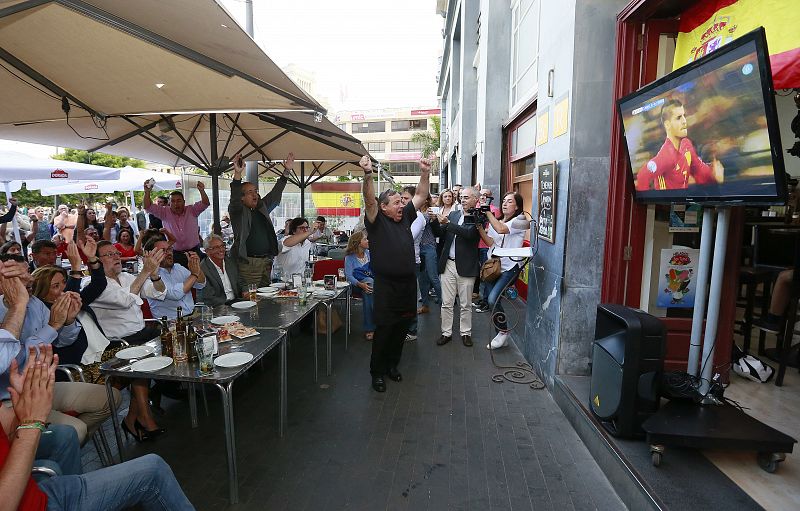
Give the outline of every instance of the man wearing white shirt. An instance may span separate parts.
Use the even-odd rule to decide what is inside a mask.
[[[242,286],[239,279],[238,265],[233,258],[226,256],[225,251],[226,246],[221,236],[211,233],[204,242],[207,256],[199,265],[206,277],[206,284],[202,294],[202,300],[205,305],[212,306],[220,305],[238,298],[242,293]]]
[[[147,341],[158,335],[158,327],[146,327],[141,307],[144,298],[163,300],[166,296],[166,287],[159,273],[159,266],[164,257],[163,250],[156,250],[144,256],[144,265],[142,271],[136,276],[123,271],[119,252],[115,246],[107,241],[101,241],[98,245],[97,254],[103,266],[107,281],[106,289],[90,306],[106,337],[121,338],[134,344]]]
[[[415,262],[417,266],[418,274],[421,261],[420,256],[420,241],[424,230],[427,224],[427,218],[421,211],[416,210],[417,218],[411,223],[411,231],[414,242],[415,256]],[[416,315],[415,315],[408,330],[405,340],[408,342],[416,340],[418,331],[418,320]],[[411,201],[416,191],[415,186],[408,186],[403,189],[401,203],[403,207]]]

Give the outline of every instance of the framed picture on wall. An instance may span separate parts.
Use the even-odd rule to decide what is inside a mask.
[[[557,186],[557,162],[554,161],[539,165],[537,169],[538,181],[538,188],[537,236],[541,239],[554,244],[555,237],[555,233]]]

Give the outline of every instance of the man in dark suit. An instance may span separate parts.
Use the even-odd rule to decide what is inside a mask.
[[[478,196],[475,188],[467,187],[460,191],[460,200],[463,209],[453,211],[446,217],[439,215],[431,224],[434,234],[442,239],[442,251],[438,261],[438,266],[442,289],[442,304],[441,308],[442,332],[437,344],[441,346],[449,342],[452,337],[453,311],[456,294],[458,295],[460,312],[460,330],[463,344],[469,347],[473,345],[471,334],[471,295],[475,279],[479,274],[479,251],[478,246],[480,238],[473,217],[468,213],[477,206]]]
[[[239,274],[237,262],[225,253],[226,246],[221,236],[212,234],[204,241],[207,257],[201,261],[200,266],[206,277],[206,285],[202,292],[202,300],[205,305],[212,306],[223,304],[242,296],[242,287],[239,280]]]

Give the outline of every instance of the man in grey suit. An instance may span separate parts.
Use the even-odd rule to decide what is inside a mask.
[[[239,280],[238,265],[233,258],[226,256],[225,251],[226,246],[222,237],[211,233],[204,242],[207,256],[199,265],[206,276],[206,285],[202,292],[202,300],[204,304],[211,306],[223,304],[242,296],[242,286]]]
[[[443,240],[443,247],[438,262],[442,291],[441,324],[442,334],[436,345],[445,345],[452,339],[453,310],[456,294],[458,295],[460,312],[460,331],[463,344],[469,348],[473,345],[471,334],[471,295],[475,279],[479,274],[479,250],[478,246],[480,238],[473,217],[468,214],[477,206],[478,198],[475,188],[467,187],[460,191],[460,200],[463,210],[454,210],[446,217],[439,215],[431,224],[434,234]]]

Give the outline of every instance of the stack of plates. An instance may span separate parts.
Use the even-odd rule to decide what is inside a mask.
[[[277,282],[270,284],[269,287],[280,289],[284,289],[288,287],[288,284],[284,282]]]
[[[262,287],[257,289],[257,295],[260,297],[267,298],[274,297],[279,291],[279,289],[275,287]]]
[[[336,292],[331,290],[316,290],[312,293],[314,298],[326,299],[334,297],[336,294]]]

